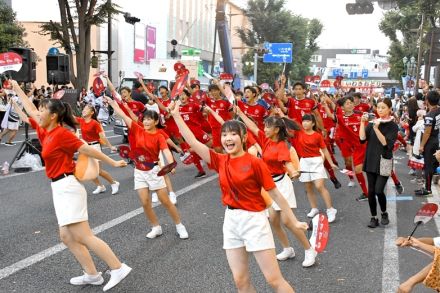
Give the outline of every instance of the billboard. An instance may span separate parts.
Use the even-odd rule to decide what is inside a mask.
[[[146,26],[146,62],[148,63],[151,59],[155,59],[156,57],[156,28],[151,26]]]
[[[134,26],[134,63],[145,63],[145,53],[146,55],[145,48],[145,26],[141,24],[136,23]]]

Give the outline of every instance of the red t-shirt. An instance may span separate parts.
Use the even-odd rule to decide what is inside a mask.
[[[250,105],[241,101],[238,101],[238,106],[244,114],[253,119],[257,125],[259,129],[263,130],[264,128],[264,120],[268,115],[269,114],[266,108],[259,104],[258,103],[254,105]]]
[[[354,110],[357,111],[364,113],[365,112],[369,112],[371,108],[371,106],[369,104],[365,103],[360,102],[362,103],[359,104],[354,106]]]
[[[285,162],[289,162],[291,160],[290,156],[290,152],[287,143],[284,141],[275,142],[265,136],[264,132],[260,130],[256,138],[258,143],[262,149],[262,160],[266,163],[268,168],[272,175],[277,175],[285,173],[285,165],[284,167]]]
[[[50,131],[40,127],[34,119],[30,118],[29,120],[31,125],[37,132],[38,137],[41,143],[42,149],[41,155],[44,160],[46,168],[46,173],[49,178],[55,178],[65,173],[73,173],[75,169],[75,164],[73,160],[74,153],[84,144],[73,132],[61,126],[56,127]]]
[[[299,100],[298,99],[289,97],[286,105],[288,109],[288,117],[294,120],[301,125],[302,121],[302,117],[306,114],[310,114],[314,111],[313,110],[317,108],[317,104],[315,100],[314,99],[306,98]]]
[[[189,128],[200,128],[202,123],[200,115],[201,113],[201,106],[197,104],[193,103],[187,103],[189,104],[181,105],[180,108],[180,112],[181,116]]]
[[[136,116],[138,115],[145,110],[145,106],[141,102],[132,100],[134,101],[132,101],[126,102],[127,106],[131,109]],[[130,117],[129,113],[128,112],[123,104],[117,100],[116,101],[119,106],[126,115]]]
[[[91,121],[87,122],[83,118],[79,117],[76,117],[76,119],[80,125],[81,133],[82,138],[88,143],[100,141],[100,138],[99,133],[100,133],[104,131],[101,124],[97,121],[93,119]]]
[[[165,129],[157,129],[158,133],[162,134],[164,136],[165,140],[168,140],[169,139],[169,135],[163,130]]]
[[[328,131],[330,131],[335,125],[335,123],[332,118],[329,117],[324,107],[320,104],[318,104],[318,110],[321,116],[323,123],[324,128]]]
[[[298,152],[299,157],[303,158],[314,157],[320,157],[321,155],[320,150],[326,147],[322,134],[315,132],[311,134],[307,134],[303,131],[297,131],[295,136],[295,140],[298,141],[296,145],[301,146],[295,150]]]
[[[338,115],[337,118],[339,128],[338,129],[338,137],[343,138],[348,144],[352,144],[359,143],[359,131],[362,115],[362,113],[356,112],[353,113],[353,114],[349,116],[343,115]]]
[[[130,134],[129,141],[131,149],[141,149],[145,152],[148,157],[147,161],[152,161],[157,162],[159,159],[159,154],[160,150],[168,149],[168,145],[167,145],[165,137],[158,131],[154,133],[147,132],[143,127],[136,123],[132,121],[129,136]]]
[[[210,149],[210,161],[209,168],[219,172],[219,182],[222,193],[222,201],[224,205],[228,205],[237,208],[249,211],[262,211],[266,209],[266,204],[264,199],[261,194],[261,187],[269,191],[276,187],[276,186],[265,163],[260,159],[247,153],[237,158],[231,158],[226,154],[220,154]]]
[[[231,104],[228,100],[222,99],[217,100],[208,98],[205,103],[214,111],[225,121],[227,121],[231,119],[231,114],[229,111],[230,107],[231,109]],[[208,121],[211,126],[211,128],[221,128],[221,124],[211,115],[208,116]]]
[[[248,149],[252,146],[256,144],[257,143],[256,139],[254,135],[251,131],[247,130],[247,134],[246,147]]]

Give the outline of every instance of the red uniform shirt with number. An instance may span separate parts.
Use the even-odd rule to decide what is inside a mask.
[[[324,128],[326,129],[329,134],[331,130],[334,126],[335,128],[335,123],[333,119],[330,117],[329,116],[325,108],[325,107],[320,104],[318,104],[318,110],[321,116],[323,123]],[[330,111],[332,111],[331,109]]]
[[[75,163],[73,160],[73,156],[84,143],[71,131],[61,126],[58,126],[50,131],[40,127],[34,119],[30,118],[29,120],[31,125],[36,131],[42,147],[41,155],[45,163],[46,170],[46,175],[50,178],[55,178],[66,173],[73,173],[75,170]]]
[[[266,137],[266,136],[261,129],[256,137],[258,143],[262,149],[262,160],[266,163],[269,170],[272,175],[278,175],[286,173],[285,167],[285,163],[291,161],[290,152],[287,143],[284,141],[280,141],[276,142]]]
[[[201,106],[197,104],[193,103],[189,103],[180,106],[180,114],[182,118],[198,140],[203,143],[207,143],[210,139],[209,135],[204,131],[203,132],[201,122],[200,120]]]
[[[355,166],[362,164],[365,156],[366,144],[361,144],[359,137],[359,130],[362,116],[362,112],[355,112],[349,116],[343,115],[338,115],[337,118],[339,129],[338,129],[340,141],[339,146],[343,157],[348,157],[353,156],[353,161]]]
[[[288,117],[294,120],[301,125],[302,121],[302,117],[306,114],[310,114],[314,111],[313,110],[317,108],[317,104],[315,100],[314,99],[306,98],[301,99],[301,100],[294,98],[289,97],[286,106],[288,110],[287,115],[288,113]]]
[[[228,100],[220,99],[216,100],[212,98],[208,98],[205,103],[214,111],[225,121],[231,120],[230,107],[231,109],[231,104]],[[211,127],[212,131],[212,147],[221,147],[221,124],[210,114],[208,117],[208,121]]]
[[[362,113],[366,112],[370,112],[371,108],[372,107],[368,104],[366,103],[362,103],[363,102],[359,103],[360,104],[354,106],[354,110],[357,111],[361,112]]]
[[[171,137],[178,138],[182,137],[178,129],[177,125],[174,120],[174,118],[165,111],[161,109],[160,108],[160,113],[164,119],[166,128],[165,129],[166,133]],[[172,101],[169,97],[167,100],[165,100],[161,99],[161,103],[166,107],[168,107]]]
[[[262,160],[250,154],[246,153],[242,156],[236,158],[232,158],[227,154],[219,154],[210,149],[210,161],[209,168],[219,172],[219,182],[222,193],[222,200],[223,204],[244,210],[258,212],[266,209],[266,203],[261,194],[261,187],[268,191],[276,187],[276,186],[266,165]]]
[[[78,117],[76,117],[76,119],[80,125],[82,139],[86,141],[88,143],[95,142],[99,142],[100,138],[99,133],[103,132],[104,131],[101,124],[97,121],[93,119],[90,120],[92,121],[86,122],[84,118]]]

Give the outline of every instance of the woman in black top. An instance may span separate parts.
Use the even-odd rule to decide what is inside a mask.
[[[398,126],[393,120],[391,113],[392,104],[390,99],[385,99],[377,104],[377,111],[379,118],[369,122],[368,115],[364,115],[361,121],[359,134],[361,143],[368,143],[363,167],[363,171],[367,173],[368,187],[368,198],[371,215],[372,216],[368,227],[375,228],[380,224],[377,218],[377,208],[376,195],[382,212],[381,224],[385,225],[389,224],[388,214],[386,211],[386,197],[384,192],[388,177],[380,175],[380,164],[381,156],[385,159],[393,159],[393,147],[397,138],[398,130]]]

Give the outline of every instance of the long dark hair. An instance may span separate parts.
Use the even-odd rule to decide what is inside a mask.
[[[78,123],[72,113],[72,110],[70,105],[57,99],[44,99],[40,102],[39,106],[48,109],[51,114],[57,114],[57,123],[63,123],[74,129],[76,131]]]
[[[295,130],[299,130],[300,128],[297,124],[297,123],[287,118],[283,118],[275,116],[268,116],[270,117],[266,118],[264,122],[266,127],[274,127],[279,129],[278,134],[278,141],[285,141],[289,136],[288,129]]]

